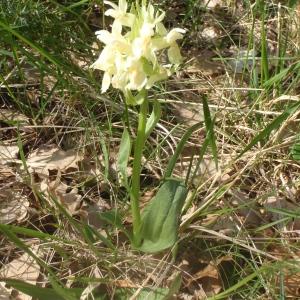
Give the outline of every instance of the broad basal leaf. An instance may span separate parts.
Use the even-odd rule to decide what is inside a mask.
[[[187,189],[183,183],[175,179],[168,179],[162,184],[155,197],[150,202],[143,212],[142,217],[141,235],[142,243],[138,249],[145,252],[158,252],[173,246],[177,239],[179,218],[183,204],[186,198],[187,193]]]

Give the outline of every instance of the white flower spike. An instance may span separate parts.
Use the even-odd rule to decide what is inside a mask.
[[[179,48],[176,41],[182,39],[186,30],[175,28],[168,32],[162,22],[166,13],[155,10],[154,6],[143,1],[141,5],[134,5],[129,13],[127,0],[119,0],[118,5],[110,1],[103,2],[111,7],[104,14],[114,19],[111,32],[105,30],[101,30],[96,32],[97,37],[105,46],[96,62],[90,67],[104,71],[102,86],[102,93],[106,92],[111,84],[115,89],[120,89],[126,96],[133,91],[141,91],[145,89],[150,89],[156,82],[167,79],[172,73],[172,65],[177,65],[181,63],[182,59]],[[161,53],[166,48],[169,61],[162,64],[159,60]]]

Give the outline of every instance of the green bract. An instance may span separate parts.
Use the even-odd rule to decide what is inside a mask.
[[[156,11],[152,5],[143,3],[141,6],[137,4],[131,8],[131,12],[127,12],[128,6],[126,0],[119,0],[119,6],[109,1],[103,1],[112,7],[106,11],[105,15],[113,17],[114,21],[110,32],[106,30],[101,30],[96,32],[97,38],[105,45],[99,57],[91,67],[104,71],[102,86],[102,93],[106,92],[110,85],[128,95],[128,91],[139,91],[150,88],[157,82],[166,79],[171,73],[172,65],[176,65],[180,63],[182,59],[179,48],[176,42],[178,39],[182,39],[185,30],[179,28],[175,28],[168,32],[162,22],[166,13]],[[163,65],[159,60],[159,55],[163,49],[167,49],[169,63]]]

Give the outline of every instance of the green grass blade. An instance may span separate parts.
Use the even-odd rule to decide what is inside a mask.
[[[36,262],[45,269],[48,273],[48,278],[52,286],[57,293],[59,295],[63,297],[67,300],[77,300],[73,296],[66,291],[50,267],[41,259],[34,254],[23,241],[20,240],[15,234],[8,230],[9,229],[1,224],[0,225],[0,231],[7,236],[7,238],[13,242],[17,247],[21,249],[35,259]]]
[[[3,281],[10,286],[11,286],[17,290],[22,292],[36,299],[43,300],[65,300],[68,298],[63,297],[57,293],[54,289],[48,288],[43,288],[18,280],[15,279],[1,278],[1,281]],[[83,289],[78,288],[75,288],[71,289],[66,289],[71,296],[72,293],[73,299],[79,299],[83,290]]]
[[[218,158],[216,141],[213,126],[214,128],[214,121],[212,120],[206,96],[204,96],[202,100],[203,100],[203,109],[205,121],[206,129],[209,142],[209,144],[210,144],[216,168],[218,168]]]
[[[257,277],[264,271],[266,270],[266,267],[261,267],[261,268],[244,278],[234,285],[229,288],[223,292],[222,292],[215,296],[207,298],[209,299],[207,300],[213,300],[228,299],[229,296],[235,292],[240,288],[244,286]]]
[[[288,67],[284,69],[279,73],[269,79],[268,81],[264,82],[263,87],[268,88],[272,87],[273,85],[277,85],[282,82],[283,82],[286,77],[290,74],[295,72],[295,73],[299,71],[300,67],[300,62],[296,63],[295,63]]]
[[[282,114],[277,117],[268,125],[258,134],[254,137],[250,143],[246,146],[238,156],[237,158],[239,158],[246,152],[259,142],[267,138],[273,130],[277,129],[287,118],[297,111],[300,107],[300,102],[298,102],[293,105],[285,110]]]
[[[177,161],[186,143],[192,134],[196,131],[201,128],[202,124],[202,122],[200,122],[190,127],[187,131],[183,136],[176,149],[168,164],[164,175],[164,179],[172,176],[173,171]]]
[[[261,29],[262,27],[261,36],[261,70],[261,82],[262,84],[269,79],[269,65],[268,61],[267,44],[267,38],[265,20],[265,4],[264,0],[261,0],[260,2],[261,18]]]
[[[67,244],[71,244],[75,243],[72,241],[68,241],[59,237],[42,232],[26,228],[13,225],[5,224],[1,224],[2,228],[7,228],[5,229],[13,233],[18,234],[24,235],[28,237],[37,238],[41,240],[49,240],[62,242]]]
[[[58,59],[41,47],[37,45],[33,42],[12,28],[8,25],[1,18],[0,21],[0,25],[3,29],[11,34],[21,41],[26,44],[34,50],[36,51],[43,57],[53,64],[68,72],[72,72],[77,75],[81,76],[83,74],[82,70],[74,66],[72,67],[64,62],[59,61]]]
[[[61,66],[60,65],[60,63],[50,54],[42,48],[36,45],[31,41],[26,38],[19,33],[13,29],[2,20],[0,20],[0,27],[1,27],[5,30],[13,35],[39,53],[48,60],[55,65]]]
[[[78,7],[79,7],[89,2],[89,0],[83,0],[76,2],[66,7],[69,9],[72,9]]]
[[[210,140],[210,136],[208,133],[204,141],[200,150],[199,157],[197,161],[197,163],[195,169],[193,173],[192,180],[191,179],[192,183],[197,175],[198,170],[199,168],[204,155],[208,147]]]

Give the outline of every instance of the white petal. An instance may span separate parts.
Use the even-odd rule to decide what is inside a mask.
[[[139,37],[139,38],[134,39],[134,41],[132,43],[132,50],[134,55],[136,59],[138,59],[142,56],[143,52],[143,39]]]
[[[122,25],[118,19],[114,21],[112,25],[112,34],[115,35],[121,35],[122,29]]]
[[[179,47],[178,46],[175,42],[168,50],[168,55],[169,61],[173,64],[180,64],[182,62],[182,58]]]
[[[90,67],[94,69],[100,69],[101,67],[101,62],[99,58],[90,66]]]
[[[148,10],[149,14],[152,19],[154,18],[155,9],[154,9],[153,5],[150,5],[149,3]]]
[[[165,27],[162,23],[158,22],[160,23],[156,24],[156,30],[159,35],[163,36],[167,35],[167,31]]]
[[[114,53],[107,47],[105,47],[100,54],[99,58],[93,63],[91,67],[95,69],[98,69],[103,71],[107,71],[111,67],[114,60]]]
[[[144,36],[148,37],[148,36],[150,37],[154,35],[154,29],[153,31],[154,25],[150,23],[144,23],[140,31],[140,34],[143,38]]]
[[[132,27],[135,21],[135,15],[130,13],[126,13],[126,14],[120,17],[119,19],[123,26]]]
[[[162,12],[162,14],[160,16],[156,17],[155,24],[157,24],[161,22],[165,17],[165,12]]]
[[[120,73],[115,75],[114,75],[112,79],[112,86],[117,89],[119,89],[123,91],[125,90],[127,83],[127,75],[124,73]]]
[[[166,48],[170,46],[167,42],[166,39],[162,38],[154,38],[152,41],[152,46],[153,50],[158,51],[162,49]]]
[[[111,77],[109,73],[107,72],[105,72],[103,76],[102,85],[101,92],[104,93],[107,91],[110,85],[111,81]]]
[[[119,0],[119,9],[124,13],[126,13],[127,9],[127,5],[128,7],[126,0]]]
[[[178,28],[175,28],[173,29],[167,34],[166,39],[169,44],[171,44],[175,42],[176,40],[184,38],[183,37],[183,35],[186,31],[182,29]]]
[[[105,16],[109,16],[116,19],[119,15],[118,11],[114,9],[108,9],[108,10],[104,12]]]
[[[105,30],[101,30],[96,32],[97,38],[102,42],[107,45],[108,44],[110,44],[113,40],[112,34],[109,32]]]
[[[146,88],[149,89],[153,86],[156,82],[164,80],[168,78],[168,74],[166,70],[164,69],[163,69],[157,74],[155,74],[151,76],[150,77],[147,82]]]
[[[129,78],[130,82],[129,83],[128,88],[132,90],[140,90],[145,86],[147,82],[147,78],[145,72],[144,74],[143,66],[142,62],[139,60],[128,60],[128,64]]]

